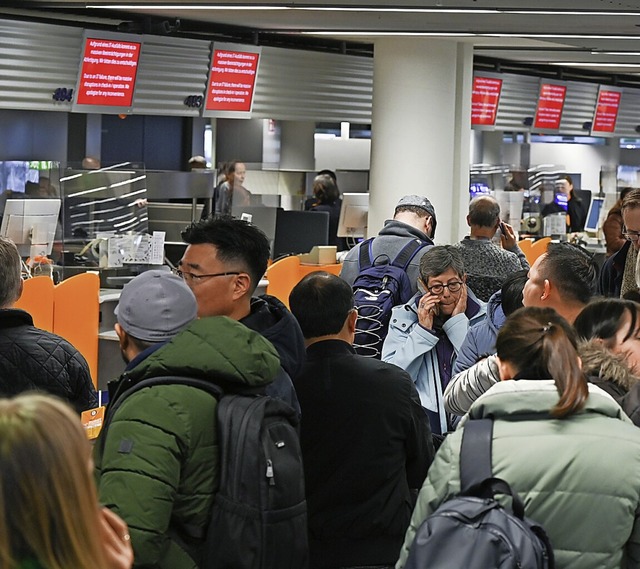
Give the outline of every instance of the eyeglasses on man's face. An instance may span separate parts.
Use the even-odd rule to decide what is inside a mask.
[[[625,228],[622,233],[623,237],[629,241],[636,242],[640,239],[640,232],[632,231],[627,231]]]
[[[439,295],[443,293],[446,287],[450,293],[455,293],[459,291],[463,285],[463,281],[452,281],[446,284],[437,283],[431,286],[427,286],[427,290],[432,294]]]
[[[210,274],[201,274],[203,275],[196,274],[179,269],[175,269],[173,272],[179,277],[183,279],[187,284],[198,284],[206,280],[204,279],[224,276],[237,275],[242,274],[239,272],[226,272]]]

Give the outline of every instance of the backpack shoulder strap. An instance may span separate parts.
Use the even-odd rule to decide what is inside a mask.
[[[359,251],[358,266],[360,272],[372,266],[372,253],[373,239],[375,238],[370,238],[360,244]]]
[[[392,262],[392,265],[405,270],[413,258],[419,250],[428,245],[427,243],[416,238],[410,241],[401,249]]]
[[[465,492],[471,487],[487,479],[492,477],[492,450],[493,418],[469,420],[464,427],[460,455],[460,471],[461,491]]]

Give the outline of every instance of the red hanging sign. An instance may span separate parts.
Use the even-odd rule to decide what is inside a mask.
[[[491,126],[495,125],[502,84],[502,79],[492,78],[488,77],[476,76],[473,81],[472,97],[471,120],[472,125],[480,125]]]
[[[538,102],[534,124],[535,129],[555,130],[559,129],[566,93],[567,87],[563,85],[542,83],[540,87]]]
[[[130,107],[132,103],[141,44],[137,42],[94,38],[86,38],[76,100],[77,104],[118,107]]]
[[[247,112],[251,111],[259,58],[260,53],[249,51],[238,51],[226,49],[214,49],[209,79],[205,110],[210,111],[226,111]]]
[[[613,133],[615,129],[622,93],[618,91],[600,88],[591,131],[593,133],[601,132],[602,133]]]

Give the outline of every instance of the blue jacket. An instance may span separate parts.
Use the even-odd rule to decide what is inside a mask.
[[[485,319],[486,305],[477,299],[471,290],[467,289],[468,293],[467,311],[451,317],[444,323],[442,330],[453,346],[454,352],[449,362],[439,362],[436,346],[441,339],[431,331],[419,325],[415,306],[422,294],[418,293],[406,304],[393,308],[388,333],[383,346],[382,360],[394,364],[408,372],[415,384],[420,397],[422,406],[426,409],[432,420],[431,425],[433,433],[440,434],[447,432],[449,428],[443,402],[443,389],[440,371],[442,364],[453,366],[470,326]],[[435,415],[437,424],[432,421]]]
[[[495,353],[495,345],[497,336],[499,331],[506,319],[501,304],[501,291],[497,291],[490,298],[486,306],[486,319],[475,326],[470,327],[458,354],[453,370],[454,376],[458,373],[467,369],[473,365],[482,357]]]

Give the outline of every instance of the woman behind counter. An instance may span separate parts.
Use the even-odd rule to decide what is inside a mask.
[[[494,476],[506,480],[524,501],[526,516],[544,526],[553,547],[557,568],[601,569],[640,566],[640,433],[611,397],[589,384],[581,370],[575,331],[554,310],[530,307],[518,310],[509,318],[499,332],[496,344],[501,380],[471,406],[469,413],[472,419],[493,417],[492,467]],[[460,447],[466,416],[457,431],[446,438],[435,459],[420,493],[397,565],[398,569],[404,566],[417,528],[442,502],[460,491]]]

